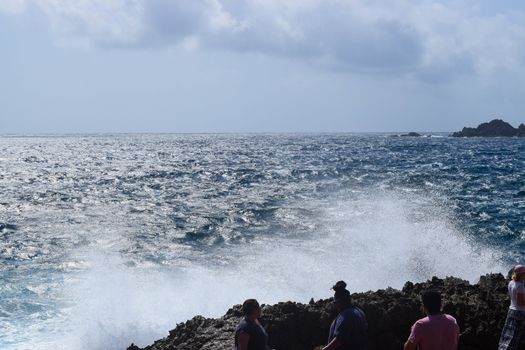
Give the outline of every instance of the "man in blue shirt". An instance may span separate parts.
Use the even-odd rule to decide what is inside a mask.
[[[334,298],[334,303],[339,313],[337,317],[333,322],[330,329],[328,341],[328,345],[323,348],[323,350],[367,350],[367,330],[368,326],[364,312],[359,308],[351,303],[351,297],[349,292],[346,288],[346,283],[343,281],[338,281],[332,289],[335,291]]]

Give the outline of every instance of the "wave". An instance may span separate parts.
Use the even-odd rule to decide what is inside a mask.
[[[478,240],[463,225],[445,199],[434,195],[424,196],[407,192],[370,189],[356,194],[351,192],[313,201],[295,202],[294,206],[315,217],[308,235],[301,230],[294,232],[294,224],[270,235],[259,235],[244,244],[228,244],[203,253],[198,259],[188,261],[181,250],[179,259],[166,266],[145,260],[135,261],[107,246],[96,247],[77,256],[86,268],[81,272],[68,275],[62,287],[62,314],[56,319],[51,319],[45,328],[47,333],[37,332],[41,338],[31,337],[31,343],[17,344],[14,349],[78,349],[82,350],[123,349],[132,342],[144,346],[163,336],[178,323],[198,314],[210,317],[219,317],[232,305],[252,296],[265,304],[288,300],[306,302],[311,298],[327,298],[334,281],[345,279],[353,292],[379,289],[387,287],[401,288],[406,281],[422,281],[433,277],[457,276],[471,281],[488,272],[503,272],[507,271],[505,258],[501,253]],[[299,225],[296,215],[302,211],[285,211],[279,214]],[[278,215],[273,209],[261,215]],[[176,250],[170,258],[178,259]]]

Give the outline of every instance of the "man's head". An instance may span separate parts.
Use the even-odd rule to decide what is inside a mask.
[[[441,294],[434,290],[429,290],[424,292],[423,292],[421,296],[421,300],[423,305],[424,312],[427,314],[433,314],[440,313],[441,311]]]

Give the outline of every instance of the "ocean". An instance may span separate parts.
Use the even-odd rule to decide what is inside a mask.
[[[0,349],[77,350],[125,349],[132,342],[142,347],[165,335],[177,324],[199,314],[215,318],[250,296],[265,304],[289,300],[301,302],[330,297],[332,283],[343,278],[352,292],[401,287],[407,281],[423,281],[435,277],[456,276],[476,283],[480,275],[492,272],[505,273],[516,263],[525,261],[525,138],[450,138],[442,133],[420,138],[397,137],[387,134],[121,134],[117,135],[2,135],[0,141]]]

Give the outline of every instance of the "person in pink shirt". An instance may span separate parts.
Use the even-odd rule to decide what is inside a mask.
[[[410,335],[404,346],[404,350],[456,350],[458,346],[459,334],[459,327],[454,317],[450,315],[441,312],[441,295],[435,291],[427,291],[422,294],[422,310],[427,316],[415,322],[411,329]]]

